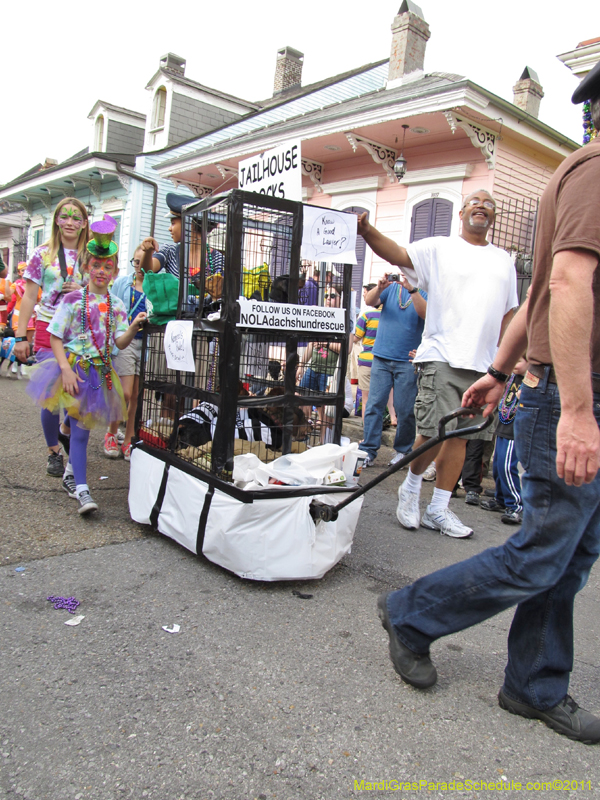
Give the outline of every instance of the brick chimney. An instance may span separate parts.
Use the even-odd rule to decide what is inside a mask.
[[[281,95],[293,89],[301,86],[302,71],[304,54],[290,47],[285,47],[277,51],[277,57],[273,96]]]
[[[186,60],[172,53],[168,53],[161,57],[159,66],[161,70],[165,70],[174,74],[181,76],[185,75]]]
[[[425,51],[427,42],[430,37],[430,29],[423,17],[423,13],[419,6],[411,0],[404,0],[392,25],[392,40],[388,76],[387,88],[392,88],[408,81],[417,79],[423,74]]]
[[[524,111],[537,118],[539,114],[540,103],[544,93],[537,74],[533,69],[526,66],[521,76],[513,88],[513,101],[515,105]]]

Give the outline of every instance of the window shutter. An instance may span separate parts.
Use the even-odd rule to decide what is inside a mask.
[[[452,209],[453,205],[450,201],[443,199],[433,199],[433,218],[432,231],[430,235],[435,236],[450,236],[452,217]]]
[[[412,214],[410,243],[430,236],[430,221],[432,214],[433,204],[433,200],[429,199],[421,202],[414,206]]]
[[[452,213],[453,206],[452,202],[444,199],[433,198],[421,202],[414,206],[412,214],[410,242],[414,242],[427,237],[436,236],[449,236],[451,231]]]

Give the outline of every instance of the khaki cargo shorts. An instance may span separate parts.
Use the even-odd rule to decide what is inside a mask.
[[[438,424],[440,419],[461,406],[463,395],[467,388],[484,374],[474,371],[454,368],[445,362],[433,361],[418,364],[417,384],[418,392],[414,409],[417,433],[428,438],[436,436],[438,432]],[[448,431],[477,425],[483,421],[483,416],[479,415],[474,418],[465,417],[454,420],[447,425]],[[495,426],[491,425],[483,431],[464,438],[475,439],[492,440]]]

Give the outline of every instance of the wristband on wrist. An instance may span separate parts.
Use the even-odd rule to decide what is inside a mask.
[[[419,291],[417,287],[413,287],[411,290],[407,290],[410,295],[414,294]]]
[[[27,336],[16,336],[15,339],[15,343],[17,343],[27,341]]]
[[[509,380],[509,375],[498,370],[491,365],[486,369],[488,374],[500,382],[505,383]]]

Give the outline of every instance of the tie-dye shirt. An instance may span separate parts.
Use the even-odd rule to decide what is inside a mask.
[[[100,355],[93,341],[87,316],[85,314],[85,332],[82,332],[81,317],[83,298],[83,290],[78,290],[65,295],[48,327],[49,333],[62,339],[65,351],[91,359]],[[108,295],[103,294],[97,295],[90,292],[88,296],[91,325],[97,342],[103,354],[105,352],[106,316],[108,312]],[[109,350],[113,350],[115,340],[125,333],[129,326],[125,306],[119,298],[110,295],[113,314],[113,328],[109,345]]]
[[[40,245],[34,252],[24,272],[24,278],[32,281],[42,288],[42,293],[37,318],[43,322],[50,322],[62,297],[61,290],[64,282],[61,275],[60,263],[57,255],[54,261],[50,261],[48,245]],[[77,250],[64,249],[69,281],[84,285],[84,280],[77,261]]]

